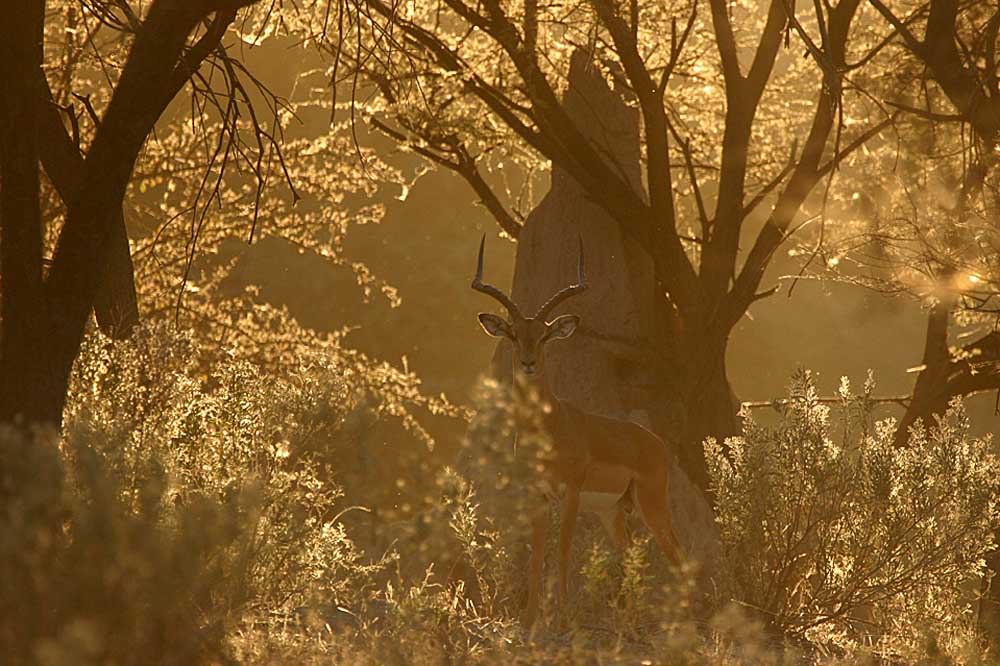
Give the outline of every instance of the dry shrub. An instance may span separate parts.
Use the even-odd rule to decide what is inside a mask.
[[[233,359],[217,364],[207,375],[199,370],[197,341],[163,327],[140,331],[132,341],[112,343],[91,335],[77,364],[63,437],[10,430],[0,434],[3,510],[0,516],[0,601],[3,642],[13,663],[84,664],[174,663],[187,664],[227,661],[232,637],[249,627],[300,621],[306,607],[319,604],[363,613],[372,578],[383,563],[367,563],[340,523],[339,489],[327,480],[306,450],[317,435],[335,436],[336,428],[323,433],[320,425],[333,423],[351,406],[337,376],[327,368],[309,367],[284,377],[263,376],[257,366]]]
[[[932,429],[914,428],[906,448],[893,447],[894,421],[872,422],[870,397],[875,384],[869,379],[861,396],[853,395],[843,379],[839,403],[834,410],[819,401],[811,375],[802,372],[794,378],[777,426],[764,428],[746,414],[745,436],[728,440],[725,447],[710,441],[706,448],[730,570],[736,578],[743,600],[774,631],[848,649],[869,644],[875,652],[900,655],[922,651],[923,635],[968,636],[974,624],[971,586],[983,573],[985,556],[993,547],[993,527],[996,523],[1000,464],[992,452],[990,438],[971,438],[965,413],[957,402]]]

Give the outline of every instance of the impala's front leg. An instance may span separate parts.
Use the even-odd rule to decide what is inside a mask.
[[[528,595],[527,605],[523,619],[525,627],[530,629],[534,624],[538,615],[542,585],[545,551],[549,524],[548,503],[546,502],[536,513],[532,520],[532,531]]]
[[[562,513],[560,529],[559,556],[559,581],[560,601],[565,601],[568,596],[568,579],[570,563],[571,549],[576,520],[579,510],[581,485],[575,484],[567,484]]]

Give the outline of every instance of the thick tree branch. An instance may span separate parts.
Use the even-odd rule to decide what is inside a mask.
[[[756,239],[728,297],[726,317],[732,324],[739,319],[751,302],[774,252],[784,241],[790,225],[813,188],[830,168],[838,163],[848,151],[842,151],[823,166],[821,162],[834,124],[836,108],[839,100],[833,86],[824,78],[812,124],[800,157],[784,189],[780,194],[772,212]],[[861,0],[843,0],[830,12],[827,52],[833,66],[840,69],[844,66],[845,50],[849,29]],[[862,141],[853,143],[847,150],[856,149],[888,124],[884,121],[861,137]]]
[[[726,84],[727,90],[731,88],[735,91],[742,87],[743,79],[739,64],[738,50],[729,15],[729,6],[725,0],[710,0],[711,15],[716,38],[716,42],[722,64],[723,74]]]
[[[958,10],[958,0],[932,0],[922,49],[918,53],[931,71],[935,80],[958,110],[967,117],[977,133],[985,139],[993,139],[1000,130],[1000,99],[990,98],[975,71],[964,64],[956,42],[956,26]]]
[[[904,20],[898,17],[880,0],[869,0],[870,4],[901,34],[908,48],[926,65],[932,76],[958,112],[972,125],[973,129],[982,140],[994,141],[1000,131],[1000,97],[990,94],[989,79],[982,79],[974,68],[975,63],[964,62],[956,41],[958,10],[958,0],[931,0],[923,40],[919,40],[909,28],[910,17]],[[987,33],[994,28],[988,26]]]
[[[609,0],[592,0],[596,13],[610,34],[625,73],[638,100],[644,123],[647,182],[649,190],[653,242],[663,253],[673,257],[674,268],[684,272],[671,282],[663,281],[672,286],[671,294],[678,302],[691,303],[700,299],[701,290],[693,267],[686,256],[677,231],[668,137],[668,122],[660,92],[639,53],[634,32]]]
[[[107,260],[99,289],[94,302],[94,313],[101,331],[110,337],[118,339],[128,337],[139,322],[138,304],[134,279],[134,273],[124,218],[120,206],[111,227]],[[75,143],[63,126],[59,111],[47,82],[43,80],[42,84],[45,103],[41,105],[39,119],[42,138],[40,142],[40,159],[48,176],[67,208],[78,196],[84,173],[84,159]]]
[[[897,445],[905,445],[911,428],[918,420],[930,424],[935,416],[944,414],[952,399],[984,391],[1000,389],[1000,331],[994,331],[974,341],[956,349],[947,347],[947,328],[950,318],[949,305],[942,303],[935,307],[928,319],[927,340],[924,360],[909,406],[896,431],[895,438]]]
[[[94,311],[100,329],[112,338],[126,338],[139,322],[139,316],[133,269],[124,218],[119,208],[112,225],[107,260],[101,287],[95,296]],[[68,207],[77,196],[84,174],[84,160],[76,144],[66,131],[47,81],[41,76],[40,87],[47,102],[42,108],[39,120],[43,139],[40,143],[40,157],[45,170],[60,196]],[[177,94],[204,60],[219,43],[237,13],[233,9],[217,13],[201,38],[181,56],[168,89],[162,95],[167,103]]]
[[[731,30],[727,14],[719,16],[713,1],[713,19],[719,44],[720,55],[724,55],[724,76],[726,84],[726,113],[719,184],[711,238],[707,239],[701,262],[701,277],[715,308],[724,296],[734,275],[740,232],[742,228],[748,153],[753,122],[766,84],[770,77],[781,41],[782,32],[788,20],[783,0],[771,0],[766,23],[746,79],[739,75],[737,63],[725,66],[734,56],[728,53]]]
[[[909,405],[897,428],[895,441],[898,446],[905,445],[908,439],[909,428],[917,419],[929,419],[935,411],[934,407],[937,403],[939,392],[946,380],[951,360],[948,344],[948,329],[955,298],[950,296],[935,302],[928,316],[925,336],[924,353],[921,366]],[[948,399],[944,399],[945,407]]]
[[[176,88],[176,73],[188,36],[200,21],[213,12],[231,12],[251,2],[247,0],[156,0],[152,5],[133,43],[123,71],[87,155],[78,195],[69,208],[45,287],[51,333],[53,392],[44,399],[48,413],[43,419],[56,424],[60,422],[70,370],[82,340],[85,324],[99,289],[115,218],[118,213],[139,152],[170,99],[168,93]]]

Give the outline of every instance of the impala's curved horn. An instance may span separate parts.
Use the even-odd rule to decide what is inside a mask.
[[[577,282],[575,284],[565,287],[548,299],[541,307],[534,318],[544,318],[558,305],[565,300],[586,290],[589,285],[587,282],[585,271],[585,265],[582,236],[579,239],[579,253]]]
[[[514,302],[502,291],[498,287],[482,282],[483,272],[484,252],[485,240],[486,236],[484,233],[479,249],[476,274],[470,286],[475,290],[490,296],[499,302],[505,307],[512,318],[517,319],[523,319],[521,312]]]

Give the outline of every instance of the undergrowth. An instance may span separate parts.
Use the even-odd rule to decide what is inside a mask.
[[[707,445],[732,590],[698,591],[694,569],[673,571],[637,524],[632,546],[619,553],[592,517],[580,517],[569,598],[559,600],[553,591],[555,543],[549,543],[542,620],[531,630],[520,623],[526,584],[528,517],[542,505],[537,470],[548,449],[543,432],[513,432],[519,406],[498,386],[485,382],[475,399],[477,412],[454,466],[441,468],[410,517],[384,528],[393,533],[393,547],[367,552],[353,533],[365,525],[347,520],[372,508],[352,503],[351,477],[339,478],[329,451],[350,434],[351,417],[366,399],[333,364],[313,363],[279,375],[233,355],[205,367],[199,341],[161,326],[122,344],[89,337],[77,368],[63,433],[0,431],[0,633],[5,663],[16,664],[609,664],[986,663],[974,623],[975,595],[996,517],[998,465],[988,440],[971,439],[959,404],[934,429],[915,429],[908,448],[892,448],[891,424],[872,421],[866,392],[856,397],[845,384],[842,403],[831,409],[819,403],[809,376],[797,376],[778,424],[767,429],[748,419],[744,437]],[[708,594],[713,603],[695,612],[693,598]]]

